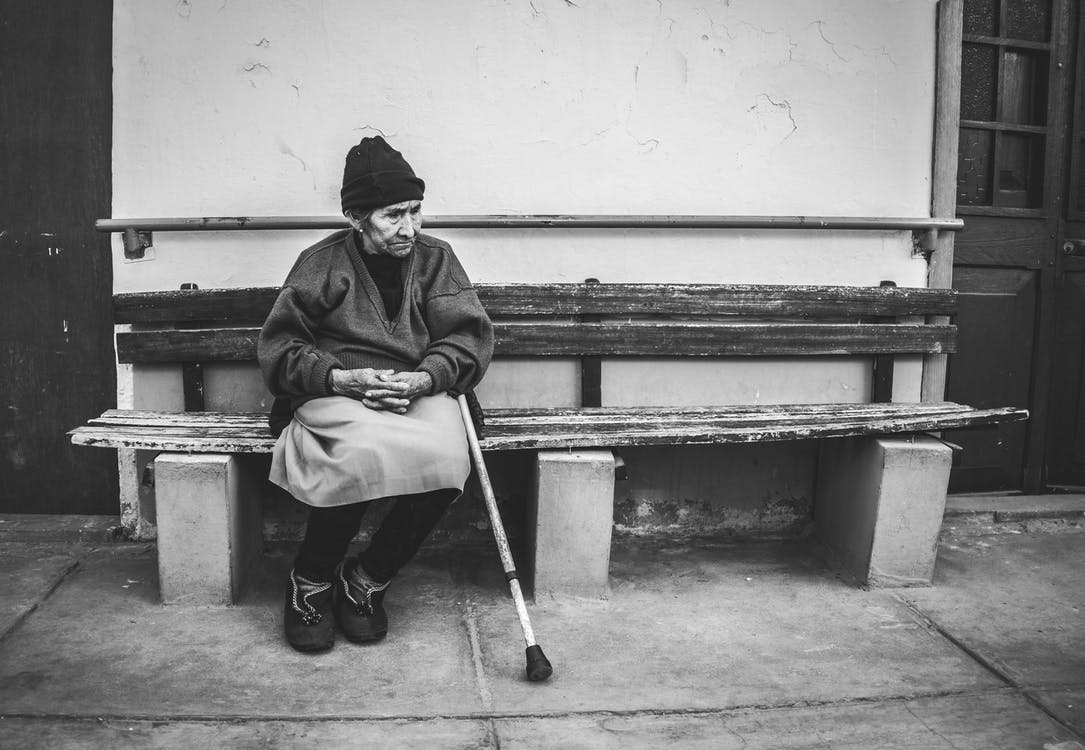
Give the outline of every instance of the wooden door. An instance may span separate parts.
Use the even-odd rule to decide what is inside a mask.
[[[991,429],[958,432],[948,438],[965,447],[951,480],[952,491],[1019,490],[1041,492],[1066,474],[1056,461],[1074,463],[1065,451],[1070,432],[1081,433],[1068,413],[1070,402],[1081,405],[1082,277],[1069,272],[1076,261],[1061,250],[1071,213],[1068,191],[1072,145],[1068,138],[1074,77],[1080,47],[1076,30],[1080,15],[1077,0],[965,0],[957,212],[966,223],[955,244],[954,285],[962,294],[960,352],[949,359],[947,398],[976,405],[1016,405],[1030,408],[1031,420]],[[1085,450],[1075,459],[1080,467]]]
[[[94,219],[109,215],[111,203],[111,59],[112,3],[63,0],[49,3],[7,2],[0,16],[0,112],[4,118],[0,138],[0,220],[0,513],[117,513],[117,467],[114,452],[71,447],[65,431],[115,404],[115,363],[112,340],[111,303],[112,274],[109,238],[94,231]]]
[[[1085,13],[1078,20],[1078,42],[1076,48],[1076,71],[1071,129],[1067,144],[1070,157],[1065,219],[1059,223],[1055,261],[1054,355],[1049,402],[1050,426],[1047,442],[1047,483],[1052,486],[1085,486],[1085,43]]]

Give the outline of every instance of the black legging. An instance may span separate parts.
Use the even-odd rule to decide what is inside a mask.
[[[369,546],[359,557],[363,570],[375,582],[387,582],[410,560],[459,494],[456,489],[443,489],[430,492],[398,497],[371,540]],[[335,568],[343,558],[351,541],[359,531],[362,519],[371,503],[361,502],[340,506],[310,508],[305,536],[294,565],[296,574],[314,581],[332,581]]]

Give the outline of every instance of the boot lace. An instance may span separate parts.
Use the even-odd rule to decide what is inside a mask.
[[[292,604],[293,609],[299,614],[303,623],[307,626],[318,624],[323,620],[323,615],[309,602],[309,597],[325,592],[332,587],[332,582],[314,582],[296,575],[292,569],[290,577],[293,589]]]
[[[359,615],[367,616],[372,615],[374,611],[372,601],[373,594],[385,591],[391,582],[380,584],[360,577],[357,572],[357,567],[350,575],[349,581],[345,574],[345,571],[341,568],[339,573],[344,593]],[[357,599],[353,592],[358,592]]]

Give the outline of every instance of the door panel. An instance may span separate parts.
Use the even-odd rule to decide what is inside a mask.
[[[982,408],[1011,405],[1025,407],[1028,403],[1039,274],[1031,270],[999,268],[957,268],[953,285],[961,294],[959,325],[959,354],[949,358],[948,388],[949,394],[967,393],[967,403]],[[947,439],[965,446],[951,477],[950,491],[1014,489],[1020,486],[1026,436],[1026,424],[1018,422],[990,428],[954,431]],[[990,335],[992,331],[1000,332],[994,338]]]
[[[1057,295],[1055,345],[1055,364],[1052,375],[1050,396],[1051,410],[1048,467],[1049,482],[1054,485],[1085,485],[1085,258],[1071,257],[1064,260],[1057,284]],[[1072,224],[1066,237],[1076,234],[1085,241],[1085,224]]]
[[[94,231],[94,219],[109,215],[111,200],[111,2],[62,1],[46,3],[5,3],[0,18],[0,110],[3,114],[3,136],[0,143],[0,306],[0,513],[117,513],[117,467],[114,452],[73,447],[64,432],[115,404],[115,360],[113,355],[111,309],[112,270],[109,238]]]
[[[1065,219],[1060,225],[1055,262],[1057,271],[1056,284],[1054,363],[1051,380],[1050,399],[1052,416],[1048,438],[1048,480],[1053,485],[1085,486],[1085,44],[1082,40],[1085,33],[1085,17],[1079,17],[1075,64],[1075,79],[1071,126],[1066,140],[1070,154]]]
[[[993,217],[979,216],[965,216],[965,227],[958,235],[955,242],[955,264],[961,266],[1003,266],[1040,268],[1051,242],[1048,221],[1044,219],[1016,219],[1009,221]]]

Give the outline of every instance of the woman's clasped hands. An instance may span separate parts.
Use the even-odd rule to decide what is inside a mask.
[[[378,370],[370,368],[358,369],[334,369],[331,373],[331,385],[334,393],[360,400],[364,405],[371,409],[389,411],[400,414],[405,413],[411,401],[418,396],[428,394],[433,385],[431,376],[425,371],[410,371],[396,372],[390,369]]]

